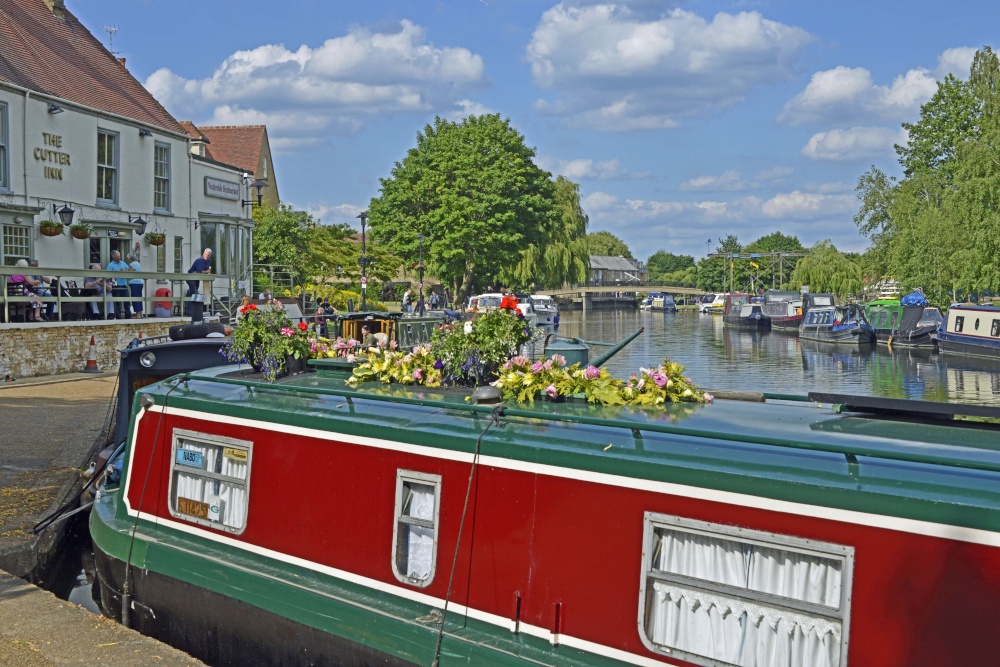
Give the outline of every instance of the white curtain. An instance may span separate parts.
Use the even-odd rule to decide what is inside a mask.
[[[430,528],[405,524],[407,532],[407,576],[424,581],[430,576],[433,562],[434,544],[434,530]],[[427,521],[434,521],[434,508],[435,502],[434,487],[414,484],[409,486],[411,495],[408,516]]]
[[[660,645],[746,667],[837,667],[840,663],[841,622],[760,603],[751,603],[719,594],[652,580],[648,631],[651,640]],[[841,572],[840,561],[681,531],[660,531],[659,551],[654,555],[653,567],[661,571],[833,607],[840,605]]]

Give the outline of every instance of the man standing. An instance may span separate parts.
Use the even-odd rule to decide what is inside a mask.
[[[201,256],[197,258],[189,269],[188,273],[194,273],[207,274],[211,272],[211,266],[210,261],[213,251],[209,248],[205,248]],[[187,281],[188,287],[187,296],[193,296],[199,293],[201,280],[191,280]],[[185,315],[191,314],[191,306],[189,301],[185,306]]]
[[[111,291],[112,297],[127,297],[130,295],[129,288],[125,279],[112,278],[111,280]],[[121,260],[121,256],[119,251],[112,251],[111,256],[111,261],[106,268],[107,271],[129,271],[128,265]],[[123,312],[126,317],[130,316],[130,309],[127,302],[114,301],[114,315],[108,314],[108,319],[123,319]]]

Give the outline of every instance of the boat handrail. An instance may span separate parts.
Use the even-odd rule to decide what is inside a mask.
[[[503,405],[500,416],[578,424],[592,426],[630,430],[641,448],[642,432],[660,433],[770,446],[821,453],[844,455],[849,464],[854,465],[859,457],[977,470],[1000,473],[1000,462],[974,461],[955,456],[923,453],[919,451],[883,449],[827,442],[809,442],[741,433],[733,433],[687,428],[670,424],[629,422],[620,420],[510,407]],[[367,400],[488,414],[497,409],[497,404],[444,404],[438,399],[380,395],[356,390],[327,387],[306,387],[299,385],[285,385],[246,380],[239,380],[214,376],[194,376],[189,373],[167,380],[166,384],[194,381],[247,387],[247,391],[276,391]]]

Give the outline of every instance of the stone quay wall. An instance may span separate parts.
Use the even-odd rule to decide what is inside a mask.
[[[141,333],[143,337],[148,337],[167,334],[170,326],[190,322],[189,318],[149,318],[141,320],[88,321],[59,323],[0,324],[0,382],[7,374],[20,378],[76,373],[84,370],[90,351],[90,339],[94,338],[97,365],[101,371],[112,371],[118,368],[120,357],[119,352]]]

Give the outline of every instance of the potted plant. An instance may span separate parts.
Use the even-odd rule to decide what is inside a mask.
[[[309,327],[304,322],[294,326],[278,304],[271,302],[267,307],[259,308],[253,303],[239,308],[239,321],[228,343],[223,346],[221,353],[230,361],[248,364],[263,375],[268,382],[273,382],[280,376],[288,372],[295,372],[296,361],[303,362],[312,356],[315,339],[310,337]]]
[[[62,235],[63,231],[63,226],[57,222],[49,220],[43,220],[40,224],[40,232],[42,235],[52,237]]]
[[[88,224],[80,222],[82,223],[75,223],[69,226],[71,235],[75,238],[80,239],[87,239],[93,234],[94,228]]]
[[[164,244],[166,236],[165,233],[157,231],[146,232],[145,238],[146,244],[150,246],[159,246]]]

